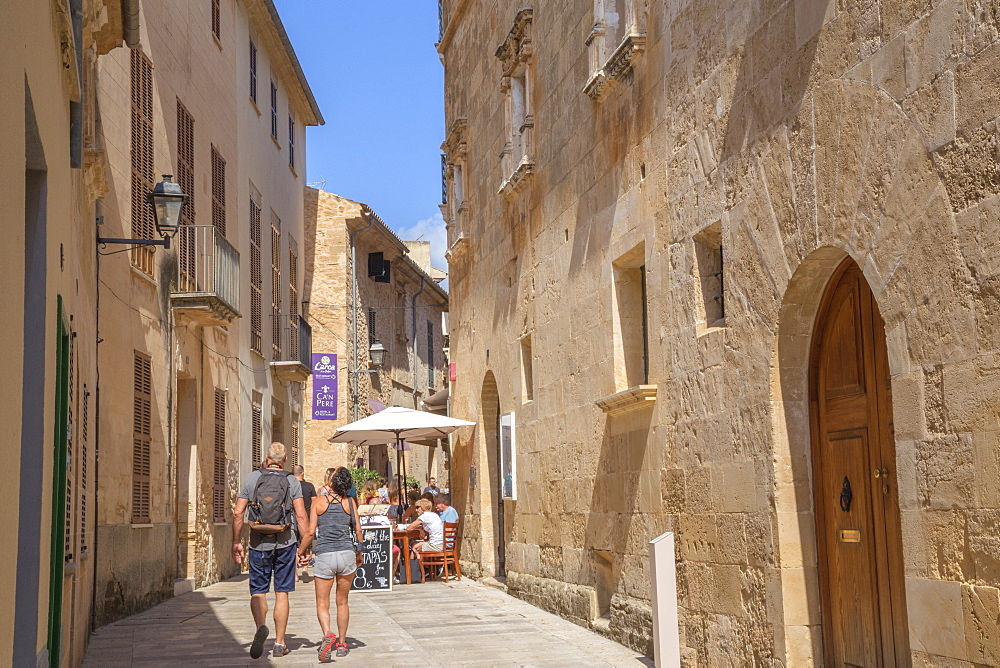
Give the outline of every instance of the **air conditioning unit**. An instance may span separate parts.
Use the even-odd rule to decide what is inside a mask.
[[[391,262],[384,259],[384,254],[381,252],[368,253],[368,277],[378,283],[390,283],[390,268]]]

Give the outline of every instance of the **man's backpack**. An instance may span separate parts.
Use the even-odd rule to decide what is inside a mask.
[[[278,534],[291,528],[292,503],[289,478],[292,474],[285,471],[273,471],[262,469],[251,499],[248,505],[248,523],[251,531],[266,535]]]

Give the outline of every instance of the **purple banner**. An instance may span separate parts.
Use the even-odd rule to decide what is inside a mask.
[[[337,354],[312,353],[312,378],[313,396],[312,419],[321,420],[328,420],[337,419],[338,397],[338,383]]]

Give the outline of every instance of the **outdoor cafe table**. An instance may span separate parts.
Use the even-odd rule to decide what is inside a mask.
[[[394,527],[393,534],[393,539],[401,542],[400,562],[405,572],[406,584],[412,584],[411,575],[409,567],[410,551],[410,540],[414,538],[419,538],[420,534],[420,529],[402,530]]]

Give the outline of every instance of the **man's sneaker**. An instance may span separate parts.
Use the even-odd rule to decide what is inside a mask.
[[[270,631],[266,625],[262,625],[258,627],[250,648],[250,658],[257,659],[262,656],[264,644]]]
[[[346,643],[341,642],[336,644],[336,657],[343,657],[347,656],[349,651]]]
[[[328,662],[330,659],[338,639],[336,634],[331,632],[326,635],[321,643],[319,650],[319,662]]]
[[[285,645],[275,643],[272,650],[272,658],[279,658],[285,656],[290,653],[291,650]]]

